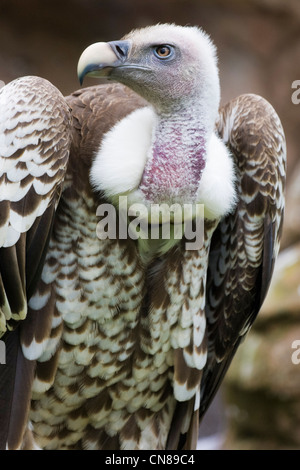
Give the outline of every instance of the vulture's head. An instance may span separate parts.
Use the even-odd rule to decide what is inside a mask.
[[[85,75],[100,77],[119,82],[127,86],[147,100],[150,106],[133,112],[120,122],[104,136],[91,170],[91,181],[94,188],[102,193],[114,203],[122,194],[127,196],[129,204],[141,203],[149,209],[154,204],[203,204],[205,208],[205,217],[218,218],[230,210],[234,200],[234,190],[232,165],[225,146],[215,134],[215,125],[218,115],[220,91],[216,53],[215,48],[208,36],[198,27],[185,27],[169,24],[160,24],[131,32],[119,41],[92,44],[82,53],[78,65],[78,73],[81,83]],[[196,213],[193,209],[191,217]]]
[[[160,24],[131,32],[120,40],[106,43],[100,42],[89,46],[83,53],[78,64],[78,75],[81,83],[85,75],[97,77],[102,77],[122,83],[134,90],[159,110],[173,108],[184,101],[195,99],[202,99],[209,100],[210,105],[215,111],[218,107],[219,101],[219,81],[215,48],[206,33],[196,27],[185,27],[168,24]]]

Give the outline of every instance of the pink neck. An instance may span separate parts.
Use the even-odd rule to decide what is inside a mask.
[[[191,203],[195,202],[196,194],[205,165],[207,133],[199,123],[187,116],[180,120],[177,115],[177,119],[160,119],[157,125],[150,156],[144,171],[140,187],[149,203]]]

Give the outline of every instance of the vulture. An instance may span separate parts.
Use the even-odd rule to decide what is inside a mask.
[[[118,41],[95,43],[84,50],[78,62],[78,76],[81,84],[85,76],[99,77],[100,83],[80,89],[66,97],[46,79],[34,76],[20,77],[0,89],[0,332],[6,347],[6,364],[0,364],[0,441],[2,449],[75,449],[136,450],[195,449],[200,423],[227,371],[235,352],[254,321],[267,292],[279,246],[283,220],[286,153],[284,131],[274,108],[263,97],[244,93],[220,108],[220,88],[216,49],[209,36],[200,27],[159,24],[132,31]]]

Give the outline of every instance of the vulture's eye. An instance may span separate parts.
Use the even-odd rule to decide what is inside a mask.
[[[157,57],[161,59],[166,59],[171,57],[173,53],[173,49],[171,46],[167,45],[159,45],[154,48],[154,52]]]

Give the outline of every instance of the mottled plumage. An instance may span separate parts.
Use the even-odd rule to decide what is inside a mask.
[[[0,443],[2,448],[91,449],[157,449],[196,448],[199,420],[207,409],[239,344],[254,320],[266,295],[279,247],[284,205],[285,163],[285,138],[279,119],[270,104],[257,95],[242,95],[218,111],[218,80],[214,47],[205,34],[195,28],[160,25],[131,33],[121,41],[93,46],[84,57],[84,73],[97,73],[119,83],[108,83],[79,90],[64,98],[56,88],[40,77],[25,77],[6,85],[0,92],[0,330],[7,343],[7,366],[0,365]],[[203,243],[196,249],[186,250],[187,234],[178,240],[139,240],[120,236],[121,215],[118,211],[118,196],[126,196],[130,203],[144,203],[148,209],[155,203],[204,205]],[[116,209],[117,237],[99,240],[99,205],[112,203]],[[161,66],[158,47],[171,48],[170,59]],[[104,54],[98,65],[89,60],[95,52]],[[186,221],[196,225],[195,214]],[[198,71],[202,78],[201,84],[197,80]]]

